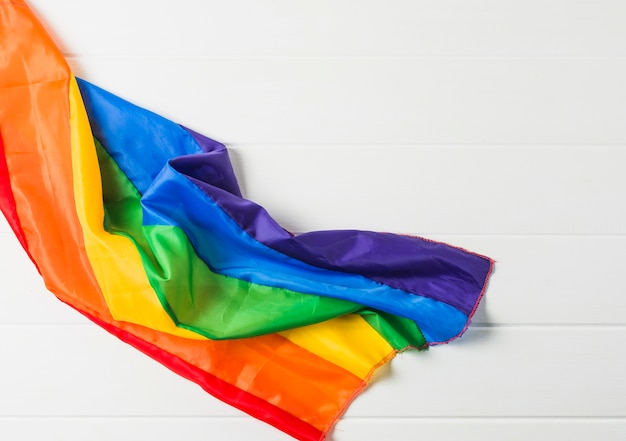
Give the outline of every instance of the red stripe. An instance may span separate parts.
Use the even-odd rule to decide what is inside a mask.
[[[28,254],[31,260],[37,268],[37,265],[28,251],[27,243],[21,225],[19,218],[17,214],[15,201],[11,187],[9,173],[5,155],[4,143],[0,132],[0,209],[5,216],[15,235],[24,249]]]
[[[247,392],[242,390],[195,366],[143,340],[131,333],[116,327],[84,312],[69,304],[92,321],[120,339],[162,364],[174,372],[196,383],[213,396],[253,416],[302,441],[318,441],[324,439],[326,434],[285,411]]]

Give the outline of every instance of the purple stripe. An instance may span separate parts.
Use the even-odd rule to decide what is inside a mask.
[[[183,126],[180,126],[190,134],[205,154],[191,155],[195,158],[207,157],[203,160],[195,159],[192,161],[186,161],[184,165],[186,174],[193,176],[203,176],[210,180],[211,185],[218,187],[228,192],[237,197],[242,197],[229,157],[226,147],[217,141],[211,139]]]
[[[263,207],[242,198],[225,148],[221,144],[187,129],[206,153],[175,158],[176,168],[183,173],[208,184],[201,187],[240,227],[258,241],[283,254],[321,268],[362,275],[383,284],[449,304],[470,316],[479,299],[491,267],[491,259],[441,243],[419,238],[383,233],[350,230],[336,231],[323,231],[294,235],[284,229],[272,219]]]

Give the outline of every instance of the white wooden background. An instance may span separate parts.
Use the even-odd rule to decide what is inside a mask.
[[[399,355],[349,409],[331,436],[332,440],[626,440],[626,202],[626,3],[619,0],[227,0],[107,0],[32,0],[33,5],[58,40],[78,75],[227,144],[246,196],[264,205],[284,226],[296,232],[333,228],[358,228],[421,235],[466,247],[497,259],[496,272],[473,327],[460,341],[425,352]],[[1,440],[126,441],[285,440],[289,437],[229,407],[84,320],[47,293],[3,220],[0,224],[0,433]]]

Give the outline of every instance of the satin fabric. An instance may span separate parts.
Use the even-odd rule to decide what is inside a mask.
[[[299,292],[322,295],[355,302],[415,320],[430,343],[448,342],[462,332],[479,298],[491,267],[490,259],[443,244],[412,237],[357,231],[326,231],[294,236],[285,231],[260,206],[242,198],[224,146],[134,105],[84,81],[79,81],[95,136],[142,195],[143,221],[145,225],[163,225],[180,226],[188,236],[199,255],[215,272],[264,285],[276,286]],[[165,304],[175,321],[196,326],[183,318],[189,308],[174,308],[165,298]],[[139,163],[133,161],[137,157],[145,158]]]
[[[322,439],[379,366],[390,360],[397,351],[446,341],[463,333],[482,295],[492,267],[491,259],[445,245],[414,238],[367,232],[323,232],[294,236],[279,227],[262,208],[242,198],[224,146],[124,101],[74,77],[60,52],[23,0],[0,2],[0,207],[16,235],[42,275],[47,287],[59,298],[113,334],[228,403],[302,440]]]
[[[111,316],[85,250],[83,232],[76,211],[72,165],[69,89],[73,80],[67,65],[31,12],[23,2],[0,2],[1,18],[9,23],[0,27],[2,48],[14,48],[4,53],[0,83],[0,125],[2,136],[2,154],[7,166],[0,178],[6,196],[1,202],[12,228],[21,237],[27,250],[39,267],[48,288],[63,301],[78,309],[103,327],[189,379],[198,383],[212,394],[300,439],[321,439],[355,394],[367,383],[349,371],[276,334],[221,342],[183,338],[130,323],[116,321]],[[379,364],[393,355],[393,351],[382,356]],[[370,341],[361,352],[370,354]],[[359,353],[358,342],[353,343],[353,353]]]
[[[169,173],[168,164],[177,173],[193,182],[242,229],[259,242],[283,254],[319,268],[363,275],[382,284],[448,304],[469,315],[475,305],[477,296],[481,291],[490,268],[491,261],[485,257],[443,244],[419,238],[361,231],[324,231],[307,233],[295,236],[284,230],[261,207],[242,197],[225,148],[222,144],[178,125],[128,102],[84,81],[79,81],[94,133],[140,192],[144,195],[150,188],[158,199],[165,192],[158,189],[160,173]],[[159,218],[158,211],[148,223],[168,220]],[[144,158],[140,165],[136,163],[137,154]],[[207,208],[211,201],[205,201],[201,208]]]

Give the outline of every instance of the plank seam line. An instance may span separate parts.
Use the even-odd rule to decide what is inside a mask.
[[[547,238],[545,237],[563,238],[626,238],[626,233],[467,233],[433,232],[422,232],[419,237],[423,237],[427,236],[431,238],[444,237],[444,236],[473,238],[477,237],[492,238]],[[15,234],[11,231],[6,231],[0,230],[0,236],[6,236],[11,237]],[[300,232],[294,232],[297,234]]]
[[[120,55],[99,53],[74,53],[68,52],[63,54],[66,59],[71,60],[87,59],[118,60],[169,60],[173,61],[190,60],[214,60],[237,61],[281,61],[326,60],[369,61],[373,60],[388,61],[510,61],[550,61],[554,62],[563,61],[626,61],[626,55],[616,55],[594,56],[585,55],[571,56],[547,55],[524,56],[520,55],[514,56],[473,56],[467,55],[463,56],[455,55],[368,55],[308,55],[304,54],[296,55],[292,54],[278,55],[213,55],[187,54],[183,55],[174,53],[154,54],[128,54]]]
[[[626,144],[622,143],[600,143],[596,144],[584,143],[415,143],[371,142],[298,142],[292,143],[279,141],[277,142],[238,142],[226,143],[230,149],[252,149],[277,147],[297,151],[298,148],[304,147],[317,150],[321,148],[326,149],[348,148],[371,149],[383,147],[387,149],[409,149],[413,148],[426,149],[453,149],[496,150],[500,147],[513,148],[522,148],[530,150],[545,150],[545,148],[549,148],[557,150],[566,150],[572,148],[597,151],[599,147],[612,150],[621,150],[626,148]]]
[[[626,323],[619,322],[597,323],[584,323],[568,322],[560,323],[556,322],[534,323],[524,323],[520,322],[506,323],[494,323],[476,322],[471,325],[470,329],[483,328],[525,328],[529,327],[540,328],[552,327],[557,328],[588,328],[592,327],[605,328],[626,328]],[[66,326],[70,327],[75,326],[80,326],[93,327],[92,323],[88,321],[73,321],[71,322],[5,322],[7,323],[0,322],[0,326],[14,326],[18,327],[27,326]],[[94,329],[100,329],[96,327]]]
[[[531,416],[491,416],[487,415],[483,416],[432,416],[428,417],[416,416],[379,416],[346,416],[341,419],[346,420],[362,420],[377,419],[400,420],[415,420],[424,422],[455,421],[461,422],[472,421],[481,422],[485,420],[502,421],[523,421],[527,422],[532,421],[542,422],[548,420],[557,422],[613,422],[617,421],[626,423],[626,416]]]
[[[547,324],[499,324],[475,323],[470,326],[469,331],[477,331],[486,332],[498,330],[506,331],[511,330],[537,331],[542,330],[574,331],[578,330],[587,332],[600,331],[613,331],[622,332],[626,331],[626,324],[621,323],[593,324],[561,324],[557,323]],[[88,322],[84,323],[38,323],[0,323],[0,328],[16,328],[35,327],[48,328],[78,328],[76,327],[99,329],[93,326],[93,324]]]
[[[439,422],[444,420],[448,422],[452,421],[459,422],[481,422],[488,420],[496,422],[501,421],[546,422],[544,421],[565,422],[622,422],[626,423],[626,416],[482,416],[478,417],[470,416],[465,417],[453,416],[438,416],[432,417],[410,416],[345,416],[341,418],[342,421],[355,420],[370,420],[374,419],[381,420],[414,420],[420,422]],[[142,419],[162,419],[166,420],[181,419],[185,420],[194,419],[203,419],[212,420],[216,419],[237,420],[249,420],[248,416],[210,415],[20,415],[12,416],[0,415],[0,420],[23,420],[32,419],[53,420],[76,419],[92,419],[96,420],[115,419],[123,420]]]

